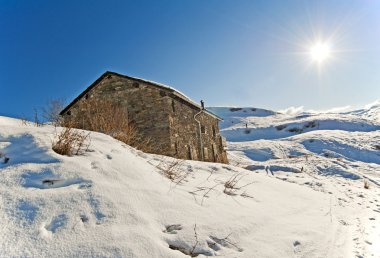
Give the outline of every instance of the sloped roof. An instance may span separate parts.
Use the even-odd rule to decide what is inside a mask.
[[[109,71],[107,71],[104,73],[86,89],[68,105],[60,112],[60,115],[62,115],[67,111],[78,101],[83,97],[97,85],[101,81],[106,77],[110,75],[121,77],[140,82],[147,84],[151,86],[160,88],[169,91],[175,96],[181,99],[190,105],[197,109],[201,110],[202,108],[200,105],[193,101],[184,94],[177,90],[169,86],[156,82],[139,78],[125,75]],[[205,109],[204,111],[205,113],[210,115],[219,120],[222,121],[223,119],[215,114]]]

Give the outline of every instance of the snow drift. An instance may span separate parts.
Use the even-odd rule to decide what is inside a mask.
[[[377,183],[373,170],[378,169],[376,150],[368,150],[373,142],[362,143],[378,134],[366,137],[364,129],[350,144],[352,152],[347,152],[346,140],[348,131],[329,139],[314,132],[294,135],[286,141],[280,137],[256,141],[254,137],[243,142],[230,143],[230,158],[237,166],[190,161],[181,161],[171,158],[143,153],[100,133],[91,133],[91,146],[83,155],[68,157],[53,152],[51,146],[55,133],[61,129],[50,126],[36,127],[16,119],[0,117],[0,150],[3,154],[0,163],[0,257],[187,257],[191,256],[252,257],[342,257],[378,255],[379,228],[375,222],[379,219],[380,208],[378,187],[372,182],[370,189],[363,189],[363,178],[367,177]],[[248,128],[254,129],[253,124],[264,128],[262,120],[256,121],[250,116],[233,117],[235,127],[245,127],[245,121],[249,122]],[[258,119],[279,119],[277,112],[250,110],[259,113]],[[337,163],[330,174],[326,172],[331,163],[324,163],[326,150],[338,156],[328,159]],[[309,157],[308,166],[299,174],[304,154],[320,153]],[[335,177],[337,170],[357,177]],[[362,157],[357,152],[365,148],[369,154]],[[353,168],[363,168],[367,168],[359,173]],[[334,149],[328,142],[336,140]],[[375,124],[369,123],[364,126],[368,129]],[[341,158],[346,163],[338,163],[337,158]]]

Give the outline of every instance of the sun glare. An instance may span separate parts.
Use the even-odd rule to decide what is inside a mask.
[[[323,62],[331,56],[331,50],[328,44],[319,42],[320,43],[317,43],[310,48],[310,55],[312,60],[318,63],[322,63]]]

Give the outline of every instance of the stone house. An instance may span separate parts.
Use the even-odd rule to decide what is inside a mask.
[[[79,106],[81,102],[90,99],[99,99],[112,101],[121,104],[127,111],[128,118],[140,134],[152,140],[153,144],[150,152],[182,159],[207,161],[209,162],[228,163],[225,147],[225,143],[224,139],[219,132],[219,123],[222,119],[204,108],[203,102],[199,105],[191,100],[183,94],[170,87],[154,82],[107,71],[76,98],[65,108],[60,113],[63,117],[70,116],[80,116]]]

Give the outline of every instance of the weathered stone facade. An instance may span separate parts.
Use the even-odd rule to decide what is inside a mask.
[[[80,116],[80,112],[78,109],[80,103],[89,99],[97,99],[108,100],[119,104],[126,109],[128,115],[128,119],[133,123],[140,134],[152,140],[153,144],[151,152],[183,159],[201,160],[211,162],[228,163],[226,152],[224,148],[223,140],[219,132],[219,128],[218,124],[221,119],[193,102],[182,94],[171,88],[160,84],[111,72],[106,72],[61,112],[62,116]]]

